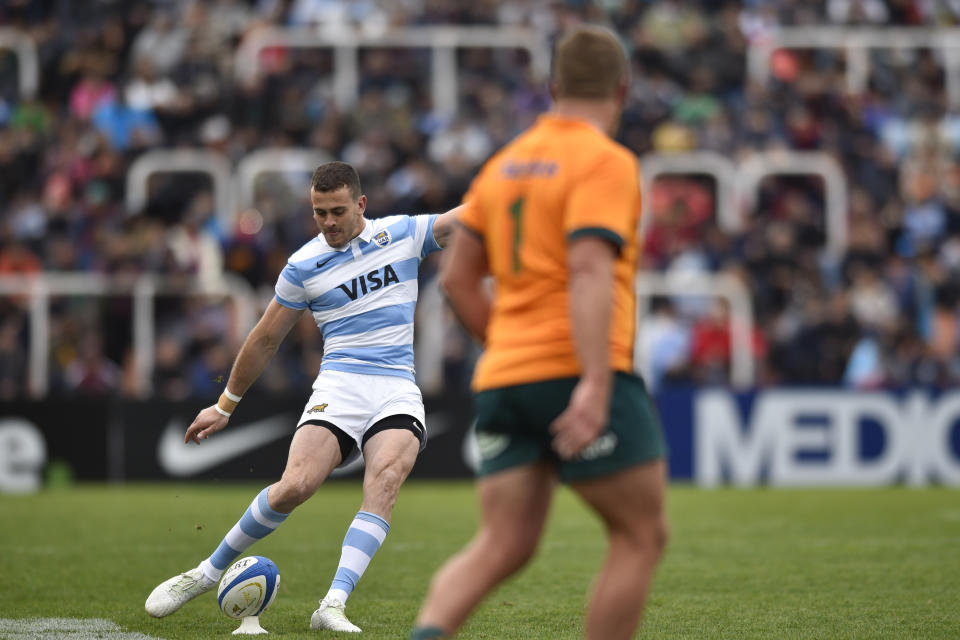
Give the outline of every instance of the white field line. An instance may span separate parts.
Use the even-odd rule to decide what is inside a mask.
[[[126,632],[112,621],[104,619],[54,618],[28,618],[16,619],[0,618],[0,639],[9,640],[161,640],[155,637],[136,632]]]

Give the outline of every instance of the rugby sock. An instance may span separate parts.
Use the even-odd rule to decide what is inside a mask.
[[[445,640],[449,637],[443,629],[436,627],[416,627],[411,633],[408,640]]]
[[[363,511],[358,511],[345,536],[338,568],[326,598],[335,598],[344,604],[369,564],[372,558],[383,542],[390,528],[388,523],[378,515]]]
[[[260,492],[247,509],[242,517],[229,531],[214,553],[202,562],[200,566],[206,578],[215,581],[219,579],[225,570],[240,554],[254,543],[272,532],[287,518],[289,514],[280,513],[270,508],[267,497],[269,486]]]

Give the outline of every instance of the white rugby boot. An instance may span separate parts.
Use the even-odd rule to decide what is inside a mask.
[[[158,618],[167,616],[175,612],[184,604],[190,600],[214,588],[216,581],[209,581],[204,575],[201,569],[197,567],[167,580],[156,587],[148,597],[145,603],[145,609],[148,614]]]
[[[310,625],[310,629],[323,629],[342,632],[359,633],[362,631],[359,627],[350,622],[345,615],[345,605],[337,599],[329,598],[325,598],[320,602],[320,606],[312,615]]]

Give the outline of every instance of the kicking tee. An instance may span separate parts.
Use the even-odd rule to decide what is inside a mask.
[[[421,259],[440,248],[432,233],[437,214],[414,216],[395,216],[365,221],[365,226],[358,236],[340,249],[330,247],[320,233],[293,254],[278,279],[274,294],[278,303],[293,309],[310,309],[323,337],[324,349],[321,370],[400,376],[414,381],[413,322],[418,293],[417,276]]]

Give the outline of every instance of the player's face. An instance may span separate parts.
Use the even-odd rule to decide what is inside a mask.
[[[314,218],[328,245],[335,248],[341,248],[360,233],[364,224],[363,214],[365,210],[366,198],[363,194],[358,199],[354,199],[348,187],[345,186],[334,191],[322,192],[311,189],[310,194]]]

